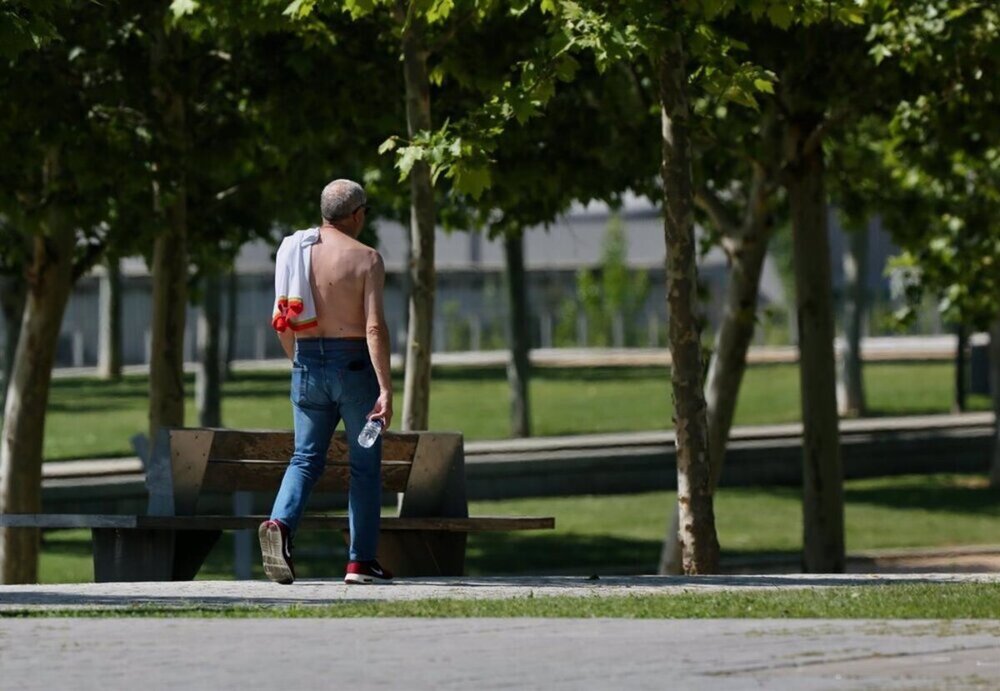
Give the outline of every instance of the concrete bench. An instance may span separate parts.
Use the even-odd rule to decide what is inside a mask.
[[[145,471],[150,504],[146,515],[38,514],[0,514],[0,526],[15,528],[86,528],[92,530],[95,582],[193,580],[224,530],[255,529],[266,515],[199,515],[198,500],[209,493],[262,492],[276,493],[295,445],[292,431],[255,431],[197,428],[164,429]],[[554,529],[553,517],[469,516],[466,497],[463,440],[461,434],[432,432],[399,433],[387,432],[383,440],[382,484],[384,492],[398,492],[397,516],[382,516],[379,549],[380,562],[399,576],[463,576],[467,537],[470,532]],[[348,445],[343,433],[336,434],[331,443],[326,467],[313,492],[346,492],[349,480]],[[298,531],[317,530],[340,531],[347,535],[348,521],[345,515],[305,514]]]

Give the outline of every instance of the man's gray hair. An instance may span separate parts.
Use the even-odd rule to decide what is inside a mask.
[[[338,220],[350,215],[366,202],[366,195],[363,188],[356,182],[345,179],[338,179],[329,183],[324,189],[321,196],[321,214],[323,219],[329,222]]]

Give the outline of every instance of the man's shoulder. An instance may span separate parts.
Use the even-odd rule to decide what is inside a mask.
[[[355,238],[350,238],[350,249],[354,252],[367,263],[381,263],[382,259],[380,253],[374,248],[361,242]]]
[[[295,231],[289,235],[283,236],[279,244],[278,251],[285,250],[291,247],[301,244],[309,244],[319,238],[319,232],[318,228],[309,228]]]

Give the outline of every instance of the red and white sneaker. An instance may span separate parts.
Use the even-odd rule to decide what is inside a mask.
[[[393,575],[388,571],[382,568],[380,564],[375,559],[370,561],[351,561],[348,563],[345,577],[345,583],[350,584],[387,584],[392,581]]]
[[[259,527],[258,532],[265,574],[269,580],[281,584],[293,584],[295,576],[291,553],[291,541],[288,527],[282,522],[274,520],[269,520],[262,523]]]

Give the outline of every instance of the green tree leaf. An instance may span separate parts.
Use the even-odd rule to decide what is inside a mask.
[[[173,0],[170,5],[170,9],[175,19],[183,17],[192,14],[198,10],[200,4],[198,0]]]

